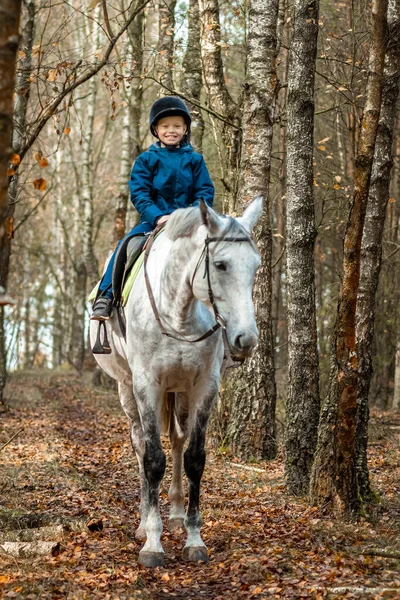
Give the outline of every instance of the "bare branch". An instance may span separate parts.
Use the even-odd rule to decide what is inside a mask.
[[[150,0],[145,0],[136,10],[134,10],[124,25],[114,37],[110,41],[103,58],[99,63],[94,66],[85,73],[75,79],[70,85],[65,88],[59,96],[52,101],[42,115],[39,121],[22,148],[20,155],[21,162],[38,137],[44,127],[66,96],[99,72],[107,63],[114,48],[118,40],[128,28],[135,18],[144,8],[148,4]]]

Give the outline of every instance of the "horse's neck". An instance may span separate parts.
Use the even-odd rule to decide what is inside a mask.
[[[164,314],[175,328],[183,328],[191,322],[198,303],[194,297],[190,283],[190,279],[193,260],[193,256],[196,251],[194,246],[188,239],[183,239],[173,245],[164,265],[161,275],[161,308]]]

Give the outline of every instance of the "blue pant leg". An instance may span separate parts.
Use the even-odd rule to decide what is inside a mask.
[[[99,290],[102,297],[112,298],[113,291],[112,288],[112,274],[117,250],[124,240],[129,236],[133,234],[147,233],[153,230],[149,223],[145,222],[140,223],[129,232],[123,239],[119,241],[110,259],[105,272],[100,283]]]

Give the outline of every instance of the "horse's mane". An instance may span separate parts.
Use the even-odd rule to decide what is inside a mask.
[[[196,230],[202,223],[200,211],[199,207],[186,208],[178,209],[172,213],[167,222],[165,232],[168,238],[174,241],[179,238],[184,238],[191,237]],[[245,236],[250,238],[249,234],[236,219],[232,217],[219,215],[223,221],[224,225],[226,225],[221,232],[221,242],[223,237],[228,235],[235,236]]]
[[[191,237],[195,231],[202,223],[199,207],[190,207],[188,208],[184,208],[178,209],[172,213],[167,222],[165,230],[167,237],[174,241],[179,238],[186,237]]]

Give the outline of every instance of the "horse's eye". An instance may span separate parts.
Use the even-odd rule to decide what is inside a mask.
[[[225,272],[227,269],[226,263],[222,262],[215,262],[214,265],[217,270],[223,272]]]

